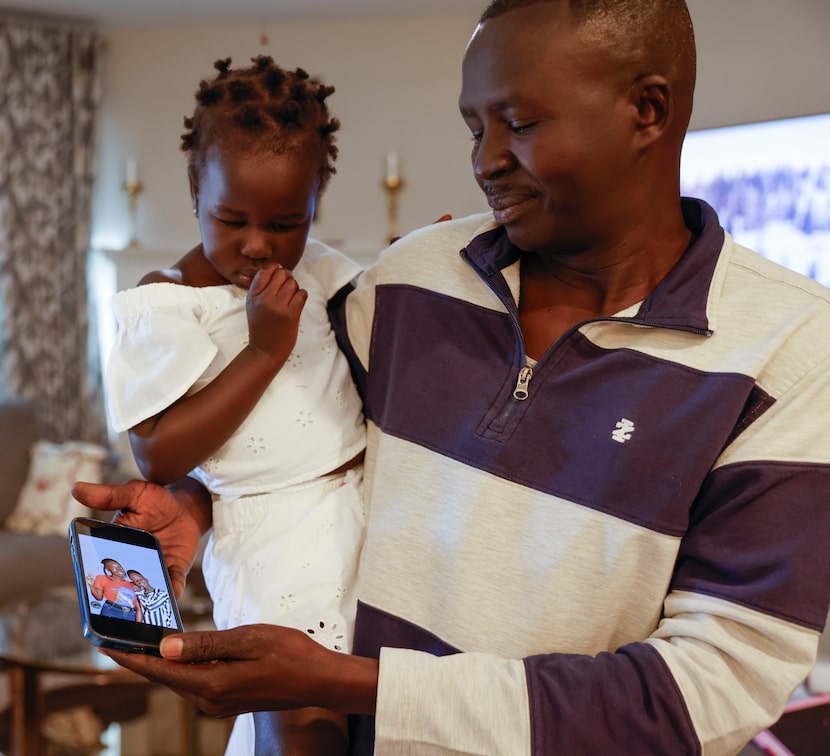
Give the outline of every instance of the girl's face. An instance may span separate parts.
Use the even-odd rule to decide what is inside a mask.
[[[273,261],[290,270],[296,266],[302,256],[314,214],[320,179],[319,163],[307,149],[299,148],[280,154],[273,153],[246,155],[228,154],[219,147],[209,151],[197,181],[191,178],[191,191],[194,207],[198,214],[204,255],[221,278],[240,287],[248,288],[257,272],[266,262]]]
[[[119,579],[123,579],[125,577],[126,573],[124,569],[119,562],[112,560],[107,560],[104,565],[106,570],[110,573],[111,576]]]
[[[131,579],[133,583],[141,589],[145,590],[149,587],[149,583],[147,579],[140,573],[136,572],[130,572],[129,574]]]

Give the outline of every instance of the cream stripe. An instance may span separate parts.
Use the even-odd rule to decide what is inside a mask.
[[[524,656],[555,649],[578,653],[594,653],[646,637],[657,624],[668,584],[654,580],[654,575],[670,576],[679,540],[522,486],[432,453],[406,441],[385,436],[381,456],[384,464],[398,470],[394,480],[381,476],[373,480],[372,511],[362,571],[361,599],[394,615],[403,616],[458,648]],[[397,507],[401,490],[418,490],[418,508]],[[481,502],[474,518],[468,509],[471,500]],[[563,607],[580,622],[570,623],[562,615]]]
[[[770,689],[767,683],[772,668],[781,686],[792,690],[809,674],[818,642],[818,633],[719,599],[677,591],[666,599],[666,613],[668,617],[649,641],[663,657],[685,696],[690,715],[699,738],[706,746],[704,754],[723,753],[727,743],[748,740],[758,730],[777,721],[781,703],[780,688]],[[782,656],[781,649],[786,649],[786,657]]]
[[[524,667],[520,661],[499,659],[479,654],[462,654],[438,659],[425,653],[384,648],[381,654],[375,748],[377,756],[446,756],[450,754],[475,754],[479,756],[512,756],[530,753],[530,718]]]

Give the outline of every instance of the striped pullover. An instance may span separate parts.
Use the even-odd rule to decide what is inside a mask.
[[[370,436],[365,468],[369,524],[362,569],[354,653],[381,658],[376,719],[354,719],[353,752],[388,754],[732,754],[757,732],[777,719],[790,694],[811,669],[830,598],[830,291],[735,244],[706,204],[684,199],[684,217],[699,238],[647,299],[613,316],[584,322],[557,339],[528,374],[518,319],[519,255],[488,215],[446,222],[412,233],[395,244],[329,311],[364,396]]]

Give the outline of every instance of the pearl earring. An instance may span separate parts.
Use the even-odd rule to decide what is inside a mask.
[[[193,212],[194,216],[198,217],[198,210],[195,206],[193,209]]]

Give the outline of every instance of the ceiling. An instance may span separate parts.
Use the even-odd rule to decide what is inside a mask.
[[[261,24],[285,19],[334,18],[353,18],[363,16],[408,16],[480,12],[486,6],[486,0],[0,0],[0,9],[21,11],[25,13],[44,14],[75,20],[92,21],[102,26],[149,26],[175,24],[252,23]]]

